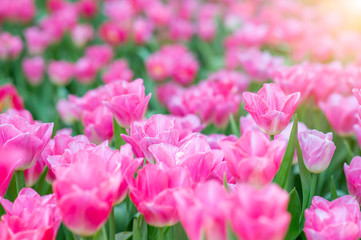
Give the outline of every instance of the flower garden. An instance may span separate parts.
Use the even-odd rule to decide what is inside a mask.
[[[359,240],[361,236],[361,2],[356,0],[0,0],[0,240],[187,240],[279,240],[283,239],[334,240]]]

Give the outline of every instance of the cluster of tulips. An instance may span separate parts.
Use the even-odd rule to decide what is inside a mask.
[[[361,5],[354,0],[310,1],[284,0],[165,0],[0,0],[0,240],[143,240],[150,239],[265,240],[298,239],[321,240],[357,240],[361,238],[361,69],[361,18],[355,21],[361,11]]]

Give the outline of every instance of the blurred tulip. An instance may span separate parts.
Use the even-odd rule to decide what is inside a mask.
[[[361,203],[361,181],[360,177],[361,169],[361,157],[357,156],[352,159],[350,165],[344,164],[344,170],[348,188],[349,193],[356,198],[360,205]]]
[[[73,43],[78,47],[84,47],[89,41],[93,39],[94,31],[93,27],[91,25],[85,24],[80,24],[73,28],[71,34]]]
[[[85,84],[90,84],[94,82],[98,70],[92,59],[84,57],[79,59],[78,60],[74,66],[74,76],[76,80],[80,83]]]
[[[110,62],[113,57],[113,51],[111,47],[107,45],[95,45],[88,47],[85,52],[85,57],[92,60],[94,62],[97,69],[101,69],[102,68]]]
[[[309,130],[299,134],[299,139],[305,166],[310,172],[318,174],[326,170],[330,163],[333,155],[336,148],[335,144],[332,142],[332,133],[323,134],[323,133],[316,130]]]
[[[48,74],[52,82],[57,85],[66,85],[70,82],[74,75],[74,66],[72,63],[64,61],[52,61],[49,63],[48,70]]]
[[[247,92],[243,94],[244,99],[245,103],[245,110],[248,111],[262,131],[270,135],[276,135],[283,131],[282,130],[286,128],[293,114],[296,109],[299,102],[300,97],[300,93],[296,93],[289,95],[285,95],[278,85],[274,84],[264,84],[262,88],[256,93]]]
[[[312,199],[312,203],[310,209],[306,209],[305,214],[305,225],[304,229],[307,239],[312,240],[340,239],[347,240],[356,240],[360,238],[361,234],[361,216],[358,202],[353,197],[345,195],[331,202],[324,199],[322,197],[316,196]]]
[[[248,185],[241,184],[231,193],[233,208],[229,208],[230,220],[231,225],[237,237],[244,240],[263,239],[281,240],[285,237],[290,223],[291,217],[287,210],[289,198],[288,193],[280,188],[278,185],[270,184],[261,189],[254,188]]]
[[[353,127],[357,122],[357,113],[358,105],[357,101],[354,96],[345,97],[339,94],[335,93],[330,96],[325,102],[321,102],[319,105],[322,110],[326,116],[332,127],[336,133],[342,136],[347,136],[353,134]]]
[[[28,80],[32,85],[36,85],[40,84],[43,79],[45,67],[45,63],[43,58],[39,56],[32,58],[27,58],[23,60],[22,68],[25,75]]]
[[[128,35],[128,30],[120,24],[115,22],[107,21],[109,22],[105,22],[99,27],[99,32],[101,39],[111,45],[116,46],[123,44],[127,41]]]
[[[5,84],[0,87],[0,112],[3,112],[7,110],[8,109],[13,108],[17,110],[19,110],[24,109],[24,105],[22,97],[19,95],[15,87],[11,84]]]
[[[32,55],[41,55],[50,44],[51,42],[51,38],[49,34],[39,28],[35,27],[30,27],[25,30],[25,39],[27,44],[27,48],[28,52]]]
[[[107,69],[104,73],[102,77],[104,83],[108,83],[116,81],[120,81],[120,80],[129,82],[131,81],[133,77],[133,73],[131,69],[130,69],[126,60],[120,59],[113,62],[109,65]]]
[[[0,34],[0,59],[5,60],[9,60],[16,59],[19,55],[23,49],[23,45],[22,41],[20,37],[14,36],[7,32],[3,32],[1,33]]]

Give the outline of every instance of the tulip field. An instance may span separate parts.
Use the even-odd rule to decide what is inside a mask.
[[[359,240],[361,236],[361,0],[0,0],[0,240],[266,240]]]

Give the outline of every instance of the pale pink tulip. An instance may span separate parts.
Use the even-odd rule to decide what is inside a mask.
[[[247,110],[253,118],[261,130],[270,135],[275,135],[279,134],[282,130],[286,128],[293,114],[296,109],[299,102],[300,97],[300,93],[295,93],[290,95],[286,95],[280,88],[277,84],[264,84],[257,94],[249,92],[244,93],[243,95],[245,103],[245,110]]]
[[[235,142],[226,141],[220,142],[221,147],[223,150],[225,155],[225,159],[231,172],[238,181],[252,184],[256,186],[262,186],[270,183],[276,174],[280,166],[286,147],[286,142],[281,140],[276,140],[270,141],[268,137],[259,130],[249,130],[238,140]]]
[[[254,188],[248,185],[242,184],[236,188],[232,194],[232,203],[234,207],[229,207],[231,225],[235,233],[240,239],[247,240],[261,239],[280,240],[284,239],[287,232],[291,217],[287,210],[289,198],[288,193],[280,188],[278,185],[270,184],[261,189]]]
[[[102,76],[103,82],[107,84],[108,83],[121,80],[129,82],[131,81],[133,77],[133,73],[131,69],[130,69],[126,60],[120,59],[111,63],[107,69]]]
[[[110,62],[113,57],[113,51],[111,47],[107,45],[95,45],[88,47],[85,52],[85,57],[93,60],[95,64],[97,69],[103,68],[106,64]]]
[[[93,39],[94,35],[94,30],[92,26],[87,24],[78,24],[74,29],[73,27],[71,34],[73,43],[78,47],[84,47],[87,43]]]
[[[0,59],[4,60],[8,60],[15,59],[18,57],[21,52],[23,48],[23,44],[21,38],[16,36],[14,36],[7,32],[4,32],[0,33]]]
[[[74,76],[76,80],[80,83],[84,84],[88,84],[88,85],[94,82],[98,69],[94,62],[92,61],[94,60],[86,57],[84,57],[79,59],[78,60],[74,66]]]
[[[54,194],[40,196],[36,191],[31,188],[23,188],[13,203],[3,198],[0,198],[1,203],[6,212],[6,214],[1,217],[1,223],[4,224],[7,233],[8,239],[32,239],[51,240],[55,240],[57,232],[62,220],[58,207],[55,200]],[[1,227],[0,228],[0,232],[2,232]]]
[[[333,155],[336,148],[335,144],[332,141],[332,133],[325,134],[316,130],[309,130],[299,134],[299,139],[305,166],[310,172],[315,173],[320,173],[327,169],[331,161]]]
[[[312,240],[340,239],[345,240],[358,240],[361,236],[361,216],[358,202],[351,196],[347,195],[339,198],[331,202],[328,201],[322,197],[316,196],[312,199],[312,204],[310,208],[305,210],[305,224],[304,229],[307,239]]]
[[[57,85],[62,85],[60,86],[66,85],[70,82],[74,75],[74,67],[73,63],[68,62],[64,61],[52,61],[49,63],[48,70],[48,74],[51,81],[52,82]]]

